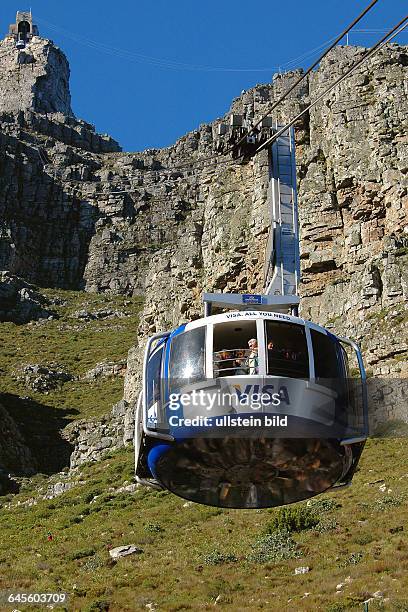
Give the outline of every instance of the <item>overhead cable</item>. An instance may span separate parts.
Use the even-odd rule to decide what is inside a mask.
[[[348,77],[358,67],[374,55],[389,42],[404,30],[408,25],[408,16],[406,16],[372,47],[366,51],[360,59],[356,62],[328,88],[323,92],[310,104],[295,117],[258,148],[256,151],[257,153],[269,146],[290,128],[295,123],[338,85]]]
[[[251,128],[248,133],[241,138],[230,150],[235,147],[240,145],[246,138],[249,135],[258,127],[267,116],[281,104],[296,87],[299,86],[328,53],[332,50],[357,23],[377,4],[378,0],[372,0],[366,8],[354,19],[350,25],[339,34],[319,58],[297,79],[295,81],[271,106]]]

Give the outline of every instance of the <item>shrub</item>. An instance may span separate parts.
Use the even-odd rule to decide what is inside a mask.
[[[163,527],[160,524],[156,523],[146,523],[148,524],[144,525],[144,530],[150,533],[159,533],[164,531]]]
[[[209,583],[206,584],[206,591],[209,598],[215,600],[219,595],[223,595],[230,592],[230,584],[225,579],[220,576],[218,576]]]
[[[98,600],[91,603],[87,610],[87,612],[108,612],[109,610],[109,602],[108,602],[104,600]]]
[[[354,539],[355,544],[364,545],[371,543],[374,539],[374,538],[371,534],[367,533],[363,533],[359,535],[357,535]]]
[[[89,504],[94,498],[95,497],[101,494],[102,491],[100,489],[96,489],[86,493],[83,497],[83,501],[85,504]]]
[[[293,507],[288,507],[280,508],[266,528],[266,533],[271,534],[277,531],[298,532],[315,527],[319,523],[319,519],[315,513],[310,508],[303,506],[297,506]]]
[[[91,548],[89,549],[85,549],[77,551],[71,554],[69,557],[71,560],[75,560],[87,557],[93,556],[96,552],[95,549]]]
[[[345,597],[340,601],[336,601],[332,603],[326,608],[325,607],[325,612],[344,612],[352,610],[361,610],[363,601],[368,595],[368,593],[363,596],[357,597],[350,597],[352,596]],[[374,609],[378,610],[382,610],[381,600],[377,601]],[[370,612],[371,612],[371,603],[370,605]],[[376,607],[379,605],[381,607]]]
[[[321,520],[313,529],[315,531],[319,533],[324,533],[335,529],[339,526],[338,525],[337,521],[334,519],[329,519],[325,520]]]
[[[333,499],[329,498],[323,498],[321,499],[313,499],[308,501],[306,505],[308,508],[317,513],[325,512],[329,512],[339,508],[341,508],[341,504]]]
[[[331,604],[326,608],[326,612],[345,612],[348,608],[348,604],[346,603],[339,602],[335,602]]]
[[[362,559],[363,557],[363,553],[359,552],[354,552],[350,554],[350,555],[342,564],[343,567],[346,567],[350,565],[355,565],[359,563]]]
[[[91,573],[95,572],[99,572],[101,567],[105,566],[110,567],[113,562],[110,558],[104,564],[104,561],[96,556],[94,556],[87,559],[81,567],[82,571]]]
[[[222,553],[216,549],[204,556],[204,563],[207,565],[219,565],[224,563],[237,562],[237,557],[232,553]]]
[[[301,556],[301,552],[298,550],[298,546],[295,541],[291,538],[290,533],[286,530],[280,530],[260,537],[253,545],[254,552],[248,556],[248,560],[260,563],[274,562]]]
[[[397,507],[401,505],[403,500],[404,499],[400,496],[396,496],[388,495],[376,500],[375,503],[375,509],[380,511],[384,511],[390,507]]]

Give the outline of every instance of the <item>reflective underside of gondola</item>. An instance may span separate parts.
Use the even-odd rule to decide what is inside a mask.
[[[136,473],[139,482],[162,487],[189,501],[222,508],[252,509],[275,507],[302,501],[335,487],[350,484],[368,433],[365,387],[361,377],[364,373],[361,355],[357,346],[346,339],[339,339],[325,329],[292,315],[247,311],[243,314],[234,312],[232,322],[225,313],[192,322],[165,336],[152,337],[146,349],[144,372],[144,389],[137,414]],[[354,350],[360,370],[360,377],[352,380],[348,375],[348,358],[342,342]]]
[[[171,444],[160,444],[149,452],[149,465],[157,480],[167,489],[187,500],[208,505],[227,508],[267,508],[292,503],[310,498],[330,488],[349,470],[352,463],[352,453],[349,445],[342,446],[338,440],[310,438],[248,438],[227,437],[223,438],[191,438]]]

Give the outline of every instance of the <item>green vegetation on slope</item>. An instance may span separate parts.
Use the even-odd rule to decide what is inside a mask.
[[[0,589],[17,588],[27,591],[66,591],[71,595],[69,610],[156,610],[213,609],[214,605],[231,610],[295,610],[337,612],[363,609],[362,602],[377,594],[369,604],[369,610],[408,610],[408,506],[408,447],[404,440],[378,440],[369,440],[352,487],[316,498],[311,502],[294,506],[289,510],[252,511],[222,510],[188,503],[167,492],[156,492],[140,487],[134,493],[116,490],[132,480],[133,458],[130,450],[123,450],[96,464],[83,466],[80,471],[69,476],[57,475],[50,480],[74,480],[77,484],[72,489],[52,499],[42,500],[50,481],[39,476],[28,482],[18,495],[0,499],[0,562],[1,566]],[[113,561],[108,553],[111,547],[133,543],[144,552]],[[306,573],[295,575],[295,567],[310,568]]]
[[[135,298],[70,291],[41,289],[41,293],[52,299],[58,298],[64,305],[50,307],[59,314],[59,319],[25,325],[16,325],[12,323],[1,323],[0,370],[2,381],[2,392],[24,397],[29,396],[32,400],[48,407],[63,409],[66,416],[70,418],[87,418],[107,413],[115,403],[123,397],[123,380],[121,376],[102,378],[91,381],[78,379],[67,382],[54,390],[50,390],[46,395],[27,387],[23,380],[18,380],[23,367],[29,364],[47,365],[56,363],[65,371],[76,377],[81,377],[98,363],[105,360],[117,362],[126,358],[129,348],[134,345],[141,305],[140,298]],[[111,317],[98,320],[84,321],[74,316],[77,311],[84,310],[91,312],[102,310],[118,311],[127,315],[122,317]]]

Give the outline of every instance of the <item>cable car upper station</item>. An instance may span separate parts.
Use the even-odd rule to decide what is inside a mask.
[[[15,40],[15,45],[18,50],[23,50],[31,40],[33,36],[38,36],[39,33],[37,25],[33,24],[33,19],[31,10],[29,11],[17,11],[15,23],[9,26],[9,36],[12,36]]]
[[[299,248],[294,147],[294,133],[288,130],[274,142],[270,150],[270,180],[268,199],[271,215],[271,228],[266,252],[265,295],[203,294],[204,317],[172,330],[157,334],[148,340],[145,352],[142,389],[136,410],[135,439],[136,480],[141,483],[169,490],[187,500],[227,508],[258,508],[278,506],[304,500],[329,489],[350,484],[368,434],[368,423],[365,372],[360,350],[352,340],[338,337],[326,329],[298,316]],[[220,129],[220,137],[227,135],[230,143],[233,138],[231,131]],[[242,120],[230,122],[241,127],[238,137],[242,141]]]

